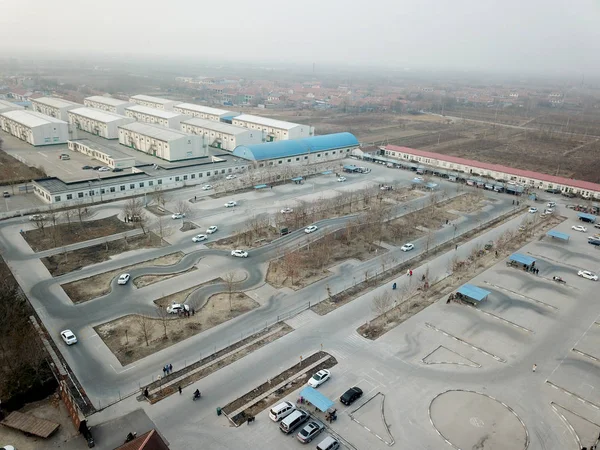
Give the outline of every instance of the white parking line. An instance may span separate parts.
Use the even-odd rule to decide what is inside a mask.
[[[132,366],[128,368],[121,371],[117,371],[111,364],[110,366],[114,371],[115,373],[120,374],[128,371],[136,367],[137,366]]]

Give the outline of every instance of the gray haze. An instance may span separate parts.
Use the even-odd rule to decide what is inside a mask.
[[[21,52],[85,52],[90,56],[101,54],[186,57],[197,59],[230,61],[367,64],[371,66],[529,72],[569,72],[593,75],[600,72],[600,2],[596,0],[500,0],[374,0],[366,1],[332,0],[212,0],[103,0],[94,2],[83,0],[0,0],[0,53],[13,56]]]

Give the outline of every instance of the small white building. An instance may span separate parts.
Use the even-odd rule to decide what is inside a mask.
[[[41,98],[31,99],[32,110],[64,121],[68,121],[68,111],[74,109],[82,107],[83,105],[59,98],[51,97],[39,97]]]
[[[23,110],[24,108],[23,106],[4,100],[0,99],[0,113],[16,110]]]
[[[187,133],[154,125],[138,122],[133,122],[119,127],[119,143],[137,150],[168,161],[178,161],[207,156],[208,150],[202,136],[194,135]]]
[[[79,152],[89,156],[101,162],[114,169],[117,168],[124,169],[133,167],[135,164],[135,157],[129,155],[123,152],[102,145],[87,139],[76,139],[67,141],[69,150]]]
[[[263,139],[268,142],[275,141],[290,140],[306,138],[314,136],[314,127],[273,119],[253,115],[243,114],[232,119],[232,124],[254,130],[259,130],[263,132]]]
[[[92,96],[84,99],[84,105],[88,107],[122,115],[125,115],[125,108],[132,105],[131,102],[110,97],[102,96]]]
[[[263,143],[262,132],[251,130],[246,128],[206,119],[193,118],[181,122],[181,130],[193,134],[205,136],[205,141],[210,146],[225,150],[232,151],[239,145],[246,145]]]
[[[140,105],[133,105],[125,108],[125,116],[133,118],[141,122],[149,123],[175,129],[180,129],[180,122],[190,117],[177,112],[162,110]]]
[[[173,107],[181,102],[145,95],[137,95],[130,97],[130,102],[140,105],[152,108],[163,110],[173,110]]]
[[[0,126],[2,130],[34,146],[39,146],[66,143],[69,137],[69,131],[67,122],[34,111],[20,110],[14,110],[5,112],[0,114]]]
[[[231,118],[240,114],[237,113],[216,108],[188,103],[181,103],[173,107],[174,111],[193,117],[219,122],[225,118]]]
[[[119,135],[118,127],[135,121],[135,119],[112,113],[91,108],[84,107],[68,111],[69,123],[77,128],[108,139],[117,139]]]

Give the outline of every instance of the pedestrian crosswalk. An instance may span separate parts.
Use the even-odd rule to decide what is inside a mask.
[[[355,333],[344,336],[343,340],[337,342],[330,348],[324,347],[324,350],[333,355],[338,361],[347,359],[351,356],[353,356],[360,351],[364,351],[366,347],[371,341],[368,340]]]

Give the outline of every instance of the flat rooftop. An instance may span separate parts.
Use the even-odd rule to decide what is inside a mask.
[[[180,117],[183,117],[184,115],[180,113],[169,111],[161,110],[141,105],[135,105],[129,106],[124,109],[144,114],[159,117],[164,119],[168,119]]]
[[[268,118],[259,116],[246,114],[242,114],[233,118],[233,120],[238,120],[247,122],[266,126],[274,128],[283,129],[289,130],[298,126],[309,126],[295,123]]]
[[[125,104],[129,105],[131,102],[114,98],[110,97],[102,96],[91,96],[84,99],[86,100],[112,106],[119,106]]]
[[[33,102],[40,103],[46,105],[50,107],[59,108],[63,108],[71,106],[74,107],[80,107],[83,105],[56,97],[39,97],[41,98],[32,99]]]
[[[236,135],[249,132],[250,130],[246,128],[221,122],[197,118],[193,118],[181,122],[182,124],[186,124],[220,132],[225,134]]]
[[[108,187],[136,181],[143,181],[151,177],[145,173],[136,173],[134,174],[126,174],[104,179],[92,178],[82,181],[66,182],[58,178],[54,177],[34,180],[34,182],[47,190],[52,194],[58,194],[75,190],[87,190],[91,188],[96,188],[100,186],[104,187]]]
[[[177,108],[181,108],[202,113],[215,115],[222,116],[231,114],[233,112],[225,110],[201,105],[186,103],[182,103],[177,105]]]
[[[158,97],[151,96],[145,95],[135,95],[130,98],[132,99],[136,99],[141,101],[152,102],[160,104],[168,104],[176,101],[173,100],[165,99]]]
[[[134,159],[135,157],[128,154],[117,149],[107,146],[101,144],[91,140],[87,139],[72,139],[67,142],[74,142],[79,143],[88,147],[96,151],[103,153],[116,160],[123,159]]]
[[[67,125],[67,122],[36,112],[27,110],[15,110],[2,113],[1,115],[16,122],[21,124],[26,127],[31,128],[52,123],[63,124]]]
[[[155,125],[139,122],[133,122],[131,123],[119,126],[120,129],[122,129],[134,132],[163,141],[171,141],[191,136],[191,134]]]
[[[89,119],[107,123],[123,119],[127,119],[131,120],[131,118],[117,114],[109,112],[91,108],[85,107],[70,110],[69,112]]]

